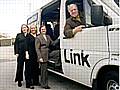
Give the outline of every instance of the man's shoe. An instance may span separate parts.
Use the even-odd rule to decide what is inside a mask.
[[[22,85],[21,81],[18,81],[18,87],[21,87]]]
[[[39,84],[38,82],[38,86],[41,86],[40,82]]]
[[[30,86],[30,89],[34,89],[34,87],[32,86]]]
[[[50,88],[49,86],[47,86],[43,88],[47,89],[51,89]]]
[[[26,88],[34,89],[34,87],[32,86],[26,86]]]

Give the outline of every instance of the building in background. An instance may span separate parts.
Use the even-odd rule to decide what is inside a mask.
[[[14,42],[15,38],[11,38],[8,34],[4,33],[0,33],[0,46],[10,46],[14,44]]]

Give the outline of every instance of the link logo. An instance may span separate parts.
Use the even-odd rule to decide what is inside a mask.
[[[87,67],[91,68],[90,67],[90,63],[89,65],[88,59],[89,55],[87,53],[85,56],[82,49],[81,53],[77,53],[73,52],[73,49],[70,49],[70,53],[67,54],[66,49],[64,49],[64,59],[66,63],[68,63],[75,64],[75,66],[78,59],[78,64],[82,66],[84,66],[86,63]],[[69,59],[67,58],[68,56],[66,55],[69,55],[70,58]]]

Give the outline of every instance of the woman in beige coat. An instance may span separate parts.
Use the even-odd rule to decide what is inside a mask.
[[[50,87],[48,85],[48,74],[47,69],[48,55],[49,46],[52,44],[52,41],[49,35],[46,35],[46,27],[45,26],[41,26],[40,29],[40,33],[41,31],[40,35],[37,36],[35,40],[35,45],[38,58],[38,62],[39,62],[41,66],[40,65],[41,69],[41,87],[46,89],[50,89]]]

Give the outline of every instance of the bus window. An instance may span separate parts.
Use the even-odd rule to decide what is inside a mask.
[[[44,22],[45,26],[46,25],[48,32],[47,34],[53,39],[51,40],[56,40],[56,38],[57,40],[56,35],[57,34],[60,35],[58,33],[59,33],[59,29],[58,31],[56,29],[56,31],[55,31],[53,30],[57,28],[55,27],[58,22],[60,18],[60,1],[58,1],[50,5],[49,6],[42,9],[41,18],[42,16],[41,21]],[[57,33],[56,32],[57,31],[58,32]]]
[[[85,19],[83,5],[83,0],[74,0],[76,1],[72,0],[67,0],[66,5],[66,22],[64,28],[64,32],[63,32],[65,36],[64,40],[66,38],[70,38],[74,37],[77,32],[81,32],[82,31],[82,27],[85,27]]]

